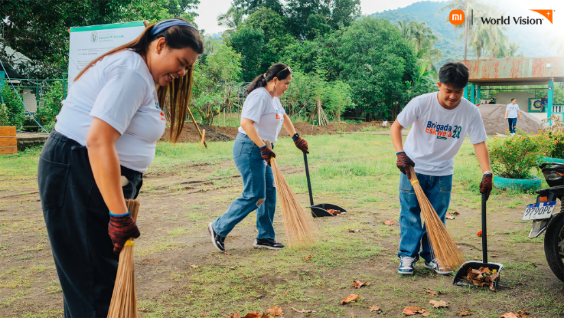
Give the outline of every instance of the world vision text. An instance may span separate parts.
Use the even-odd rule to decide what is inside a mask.
[[[511,19],[510,15],[504,18],[503,16],[499,18],[496,18],[498,19],[492,18],[482,17],[480,18],[483,24],[498,25],[509,25],[511,24],[511,20],[513,20],[514,24],[519,25],[542,25],[542,23],[543,19],[541,18],[532,19],[527,16],[526,18],[520,17],[514,17]]]

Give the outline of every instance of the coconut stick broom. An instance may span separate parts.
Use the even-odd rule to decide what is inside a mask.
[[[413,167],[410,167],[411,183],[415,191],[420,206],[421,212],[425,221],[426,233],[432,246],[432,254],[438,261],[441,268],[457,269],[465,260],[465,259],[462,253],[447,230],[445,226],[426,196],[418,180]]]
[[[274,177],[277,191],[282,213],[287,242],[289,247],[295,247],[311,245],[316,241],[318,229],[312,217],[302,206],[297,197],[291,189],[280,170],[274,158],[270,162]],[[267,146],[271,149],[271,144],[267,141]]]
[[[134,245],[133,238],[130,238],[125,244],[119,256],[119,262],[117,274],[110,306],[107,318],[137,318],[138,316],[135,284],[134,269],[134,260],[133,249]],[[136,221],[139,208],[139,202],[136,200],[126,200],[127,207],[131,214],[131,217]]]

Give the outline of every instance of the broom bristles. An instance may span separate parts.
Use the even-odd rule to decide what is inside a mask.
[[[411,167],[410,170],[411,178],[411,182],[416,194],[420,206],[421,212],[425,221],[426,233],[429,239],[432,249],[432,256],[437,259],[441,268],[445,268],[455,269],[465,262],[465,259],[461,251],[447,230],[444,224],[429,201],[420,185],[413,167]]]
[[[287,243],[289,247],[294,247],[305,246],[314,244],[317,238],[318,229],[311,214],[307,213],[286,181],[277,164],[275,158],[271,158],[271,165],[276,185],[277,191],[282,213]]]
[[[119,256],[119,264],[111,302],[107,318],[138,318],[134,271],[133,238],[130,238],[125,244]],[[136,220],[139,208],[139,202],[136,200],[126,200],[127,207],[130,212],[133,219]]]

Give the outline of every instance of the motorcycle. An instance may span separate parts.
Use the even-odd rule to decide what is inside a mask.
[[[545,189],[541,189],[536,191],[538,195],[535,204],[529,204],[524,213],[522,220],[533,220],[533,225],[528,237],[532,239],[537,237],[545,232],[544,244],[545,256],[551,271],[564,283],[564,204],[561,202],[564,197],[564,164],[560,163],[544,163],[539,166],[544,176],[546,181],[550,187]],[[560,213],[553,214],[556,204],[557,199],[561,201]]]

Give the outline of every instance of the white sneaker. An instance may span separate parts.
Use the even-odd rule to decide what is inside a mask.
[[[435,271],[437,273],[441,275],[449,275],[453,273],[453,271],[447,268],[448,269],[440,268],[440,267],[436,259],[434,259],[430,262],[425,261],[424,263],[424,267]]]
[[[403,256],[404,257],[400,257],[400,264],[398,270],[398,274],[403,275],[412,275],[414,271],[414,266],[417,261],[415,258],[411,257]]]

